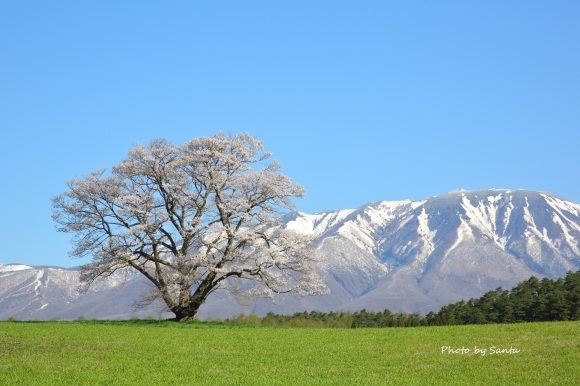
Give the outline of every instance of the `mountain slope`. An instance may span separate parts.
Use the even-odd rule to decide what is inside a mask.
[[[580,206],[547,193],[521,190],[480,190],[476,191],[456,191],[419,201],[384,201],[365,205],[357,209],[333,211],[316,214],[293,213],[284,217],[285,227],[313,236],[321,257],[317,269],[331,290],[331,295],[298,299],[288,296],[279,297],[276,304],[263,299],[244,306],[236,304],[228,294],[215,293],[201,309],[199,317],[225,317],[242,312],[264,314],[270,311],[285,313],[314,309],[323,311],[367,309],[415,312],[427,312],[463,298],[476,297],[499,286],[508,288],[531,276],[562,277],[567,271],[580,269]],[[19,319],[75,318],[79,315],[110,318],[127,317],[133,313],[131,306],[147,283],[137,275],[127,279],[117,275],[84,295],[75,292],[78,271],[55,268],[0,265],[0,320],[13,316]],[[137,315],[159,315],[162,307],[157,304],[139,311]]]

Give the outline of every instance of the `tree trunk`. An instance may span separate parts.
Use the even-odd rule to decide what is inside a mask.
[[[181,322],[189,322],[194,321],[195,317],[201,306],[204,302],[207,295],[203,296],[203,300],[197,299],[192,301],[186,306],[177,306],[171,310],[176,316],[174,320]]]
[[[179,322],[189,322],[194,321],[195,317],[197,313],[197,309],[195,310],[185,309],[181,309],[179,310],[175,310],[171,311],[177,316],[173,319]]]
[[[173,319],[176,321],[181,322],[191,322],[195,321],[195,316],[186,315],[184,316],[175,316],[177,317]]]

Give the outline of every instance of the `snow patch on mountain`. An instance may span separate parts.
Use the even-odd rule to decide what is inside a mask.
[[[474,237],[472,229],[463,217],[460,217],[460,224],[457,229],[456,238],[453,244],[446,250],[444,255],[442,261],[446,259],[457,247],[461,245],[467,240],[473,241]]]
[[[417,218],[418,220],[418,225],[417,232],[422,239],[424,243],[424,247],[420,254],[417,256],[417,260],[423,265],[430,254],[435,250],[434,238],[437,232],[429,228],[429,216],[426,212],[425,208],[423,206],[422,210]]]
[[[0,273],[7,272],[12,272],[24,270],[33,269],[32,267],[26,265],[18,264],[0,264]]]
[[[353,209],[349,209],[345,210],[341,210],[332,212],[326,212],[313,214],[309,214],[298,212],[295,216],[293,220],[287,222],[284,226],[288,229],[303,234],[307,234],[316,237],[320,237],[331,228],[343,220],[355,210]]]
[[[475,205],[467,198],[465,194],[462,194],[462,207],[465,211],[465,214],[468,218],[471,225],[479,230],[484,235],[495,242],[504,251],[506,247],[506,240],[498,231],[498,210],[499,204],[502,199],[502,193],[498,195],[493,195],[487,196],[487,203],[482,200],[477,201],[477,205]],[[506,229],[507,224],[502,224],[504,229]]]
[[[568,217],[562,214],[563,212],[567,212],[579,219],[580,215],[580,205],[570,202],[561,200],[555,197],[545,194],[541,194],[541,195],[551,207],[564,217]],[[573,224],[577,230],[580,230],[580,224]]]

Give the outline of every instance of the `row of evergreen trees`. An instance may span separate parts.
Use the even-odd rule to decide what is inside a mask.
[[[500,287],[486,293],[478,299],[473,298],[444,306],[437,312],[430,312],[425,316],[417,314],[395,313],[388,310],[378,312],[363,310],[355,312],[299,312],[292,315],[279,315],[271,312],[262,318],[255,315],[242,314],[226,321],[237,323],[271,326],[329,327],[338,328],[389,327],[411,327],[416,326],[529,322],[540,321],[555,321],[580,320],[580,271],[567,273],[566,277],[553,280],[545,278],[539,281],[535,276],[520,283],[510,290],[504,290]]]
[[[512,323],[523,322],[580,320],[580,270],[574,273],[569,272],[564,279],[560,278],[554,281],[546,278],[539,280],[533,277],[517,285],[509,291],[500,287],[486,293],[478,299],[471,299],[466,302],[462,301],[442,307],[438,313],[431,312],[426,316],[429,325],[479,324],[492,323]]]

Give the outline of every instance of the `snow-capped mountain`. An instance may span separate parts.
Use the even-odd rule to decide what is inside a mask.
[[[121,318],[131,318],[133,309],[133,305],[138,297],[138,291],[143,289],[145,283],[140,280],[128,280],[121,274],[112,275],[107,281],[97,283],[85,294],[80,294],[77,290],[79,282],[79,270],[73,268],[69,269],[56,267],[34,267],[18,264],[0,265],[0,320],[13,317],[19,320],[70,319],[74,319],[80,316],[90,315],[92,317],[107,316],[113,316]]]
[[[568,270],[574,271],[580,269],[580,206],[546,193],[520,190],[481,190],[477,191],[457,191],[416,202],[381,202],[364,206],[353,212],[339,224],[334,225],[319,241],[330,273],[340,272],[345,263],[334,253],[328,253],[328,246],[337,243],[351,247],[355,244],[367,257],[366,261],[378,264],[373,283],[343,306],[349,309],[384,309],[426,312],[453,301],[476,296],[499,286],[507,288],[533,275],[554,278],[564,276]]]
[[[314,236],[321,258],[317,268],[331,290],[330,295],[297,299],[289,296],[279,298],[274,305],[268,300],[259,300],[251,305],[239,306],[227,295],[215,294],[201,309],[199,317],[225,317],[242,312],[264,314],[269,311],[284,313],[314,309],[323,311],[369,309],[427,313],[451,302],[478,296],[499,286],[508,288],[531,276],[555,278],[580,269],[580,206],[547,193],[521,190],[479,190],[475,191],[456,191],[419,201],[384,201],[365,205],[357,209],[333,211],[315,214],[293,213],[284,218],[286,228]],[[69,269],[29,267],[20,265],[0,265],[0,318],[35,319],[90,317],[115,318],[129,317],[132,313],[132,306],[146,282],[137,276],[128,279],[116,277],[83,295],[76,293],[78,271]],[[158,315],[162,307],[139,310],[137,316]]]

